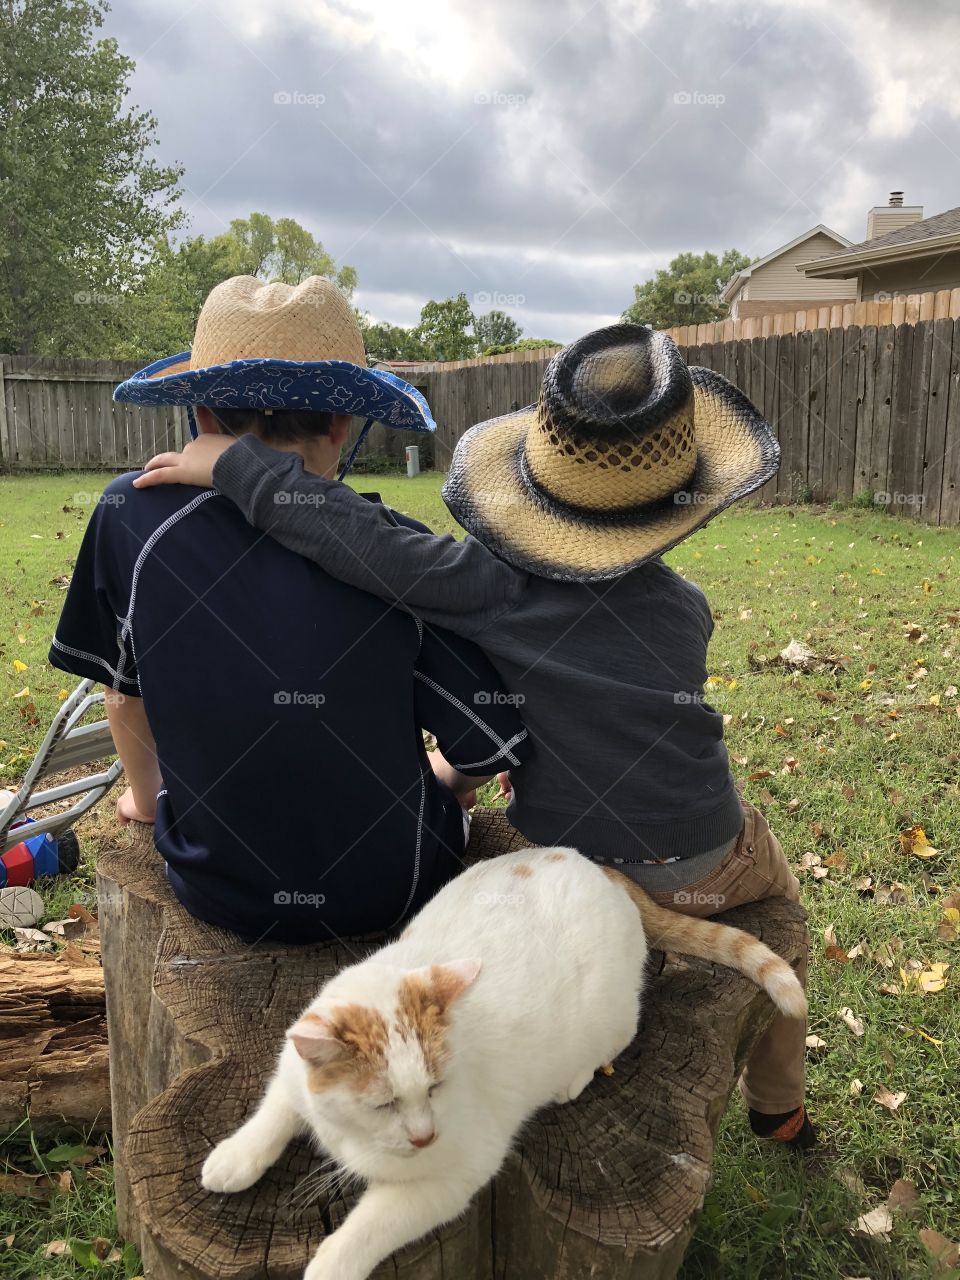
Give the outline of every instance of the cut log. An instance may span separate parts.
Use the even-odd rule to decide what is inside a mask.
[[[73,963],[62,954],[4,952],[0,952],[0,1130],[10,1132],[29,1115],[33,1128],[43,1132],[68,1126],[105,1133],[110,1127],[108,1057],[103,974],[96,962]]]
[[[379,939],[304,947],[245,945],[232,934],[195,922],[175,902],[147,828],[132,827],[132,847],[102,853],[99,861],[100,921],[109,1018],[118,1216],[121,1233],[141,1246],[147,1280],[300,1280],[307,1259],[357,1202],[357,1188],[317,1194],[310,1186],[324,1168],[322,1157],[297,1142],[254,1189],[232,1196],[209,1195],[199,1184],[199,1169],[213,1145],[234,1130],[256,1105],[286,1028],[330,974],[378,944]],[[500,1175],[460,1219],[405,1250],[378,1268],[376,1280],[663,1280],[675,1276],[709,1186],[716,1130],[746,1057],[772,1016],[772,1004],[748,980],[728,969],[655,952],[638,1035],[607,1077],[601,1074],[575,1103],[543,1110],[526,1127]],[[801,955],[804,933],[803,910],[780,899],[728,912],[723,919],[758,936],[792,963]],[[490,856],[525,846],[499,811],[480,811],[474,816],[471,855]]]

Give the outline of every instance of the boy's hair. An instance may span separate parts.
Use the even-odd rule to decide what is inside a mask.
[[[334,416],[330,411],[275,410],[268,414],[260,410],[240,408],[215,408],[211,406],[209,410],[218,422],[223,432],[229,435],[238,436],[253,432],[265,442],[288,443],[308,441],[315,438],[329,435]]]

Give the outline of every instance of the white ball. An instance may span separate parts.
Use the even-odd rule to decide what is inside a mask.
[[[44,915],[45,905],[41,895],[32,889],[21,886],[13,886],[0,890],[0,929],[11,929],[17,927],[31,927]]]

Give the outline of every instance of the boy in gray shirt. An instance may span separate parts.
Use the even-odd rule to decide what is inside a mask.
[[[698,916],[769,896],[799,897],[799,886],[761,814],[738,798],[724,745],[722,718],[702,697],[713,617],[703,593],[658,558],[732,502],[757,490],[777,471],[780,450],[767,425],[739,390],[713,371],[688,367],[670,338],[640,326],[617,325],[588,335],[556,355],[544,375],[538,404],[472,428],[459,442],[442,496],[469,535],[464,541],[405,528],[386,508],[366,502],[346,486],[305,474],[295,455],[281,455],[254,440],[213,437],[152,461],[139,485],[173,480],[214,485],[255,525],[335,576],[476,642],[485,650],[521,710],[533,744],[507,811],[512,824],[533,843],[573,845],[596,861],[614,863],[664,905]],[[754,1132],[801,1147],[816,1139],[803,1105],[804,1023],[778,1017],[754,1050],[741,1083]]]

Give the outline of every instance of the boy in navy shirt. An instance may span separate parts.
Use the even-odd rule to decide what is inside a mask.
[[[251,528],[231,503],[208,490],[175,488],[138,492],[128,474],[108,485],[89,524],[50,653],[54,666],[106,684],[108,718],[130,785],[117,806],[120,819],[152,822],[172,887],[191,914],[252,939],[299,942],[389,930],[414,912],[462,866],[466,824],[462,804],[481,780],[520,764],[527,750],[527,733],[488,660],[475,646],[343,583]],[[396,379],[384,384],[363,366],[352,314],[334,285],[309,281],[295,289],[240,278],[217,287],[200,315],[190,374],[136,375],[165,385],[133,388],[142,398],[190,394],[201,430],[255,435],[280,451],[295,448],[315,475],[333,475],[351,419],[343,413],[298,407],[293,388],[321,387],[324,400],[360,412],[429,414],[413,390]],[[245,335],[231,364],[228,351],[208,349],[226,322]],[[250,320],[262,327],[265,355],[249,359]],[[249,402],[254,397],[289,396],[294,410]],[[331,310],[339,311],[339,335],[310,327],[329,323]],[[435,734],[441,752],[425,753],[422,729]],[[199,407],[201,397],[233,400],[229,407]]]

